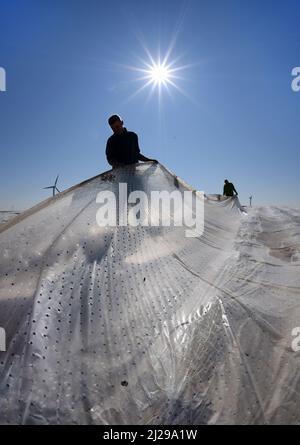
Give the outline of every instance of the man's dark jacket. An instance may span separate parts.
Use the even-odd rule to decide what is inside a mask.
[[[114,160],[119,163],[130,164],[137,163],[139,158],[140,151],[138,141],[138,137],[136,133],[129,131],[124,127],[123,131],[120,135],[115,133],[107,140],[106,151],[106,156],[108,161]]]
[[[237,193],[237,192],[233,184],[233,183],[228,182],[230,183],[224,184],[223,193],[223,195],[228,196],[233,196],[235,191],[236,195]]]

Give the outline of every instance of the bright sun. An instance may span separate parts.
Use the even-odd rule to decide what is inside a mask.
[[[151,80],[157,84],[164,84],[169,81],[171,76],[171,72],[169,70],[165,65],[161,64],[154,64],[151,69],[149,73],[149,78],[150,76]]]
[[[131,80],[134,81],[141,81],[144,83],[134,93],[129,96],[127,100],[131,99],[149,86],[149,99],[156,89],[158,93],[159,102],[161,101],[162,91],[165,90],[171,95],[170,89],[174,88],[184,95],[190,98],[190,97],[177,83],[178,80],[184,80],[184,77],[178,75],[180,72],[192,66],[191,64],[187,65],[176,65],[176,61],[180,60],[178,56],[176,60],[169,60],[173,45],[171,45],[163,59],[162,60],[159,54],[156,60],[155,60],[145,45],[144,48],[148,56],[148,60],[144,60],[140,58],[140,60],[144,66],[120,65],[132,71],[140,72],[141,76]]]

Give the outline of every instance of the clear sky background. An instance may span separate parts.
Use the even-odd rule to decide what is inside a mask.
[[[193,186],[208,193],[221,193],[224,177],[233,181],[244,205],[252,193],[254,204],[299,205],[300,175],[300,94],[291,90],[292,68],[300,65],[300,4],[298,0],[187,0],[50,0],[0,0],[0,66],[5,68],[7,76],[7,92],[0,92],[0,148],[1,152],[0,175],[0,210],[25,209],[49,196],[50,192],[41,188],[52,184],[59,172],[59,188],[64,189],[110,168],[104,154],[107,138],[112,134],[106,119],[113,113],[120,113],[127,128],[138,133],[142,153],[158,160]],[[175,67],[186,67],[176,73],[181,79],[173,79],[177,87],[162,88],[160,102],[157,88],[151,91],[151,85],[137,92],[146,82],[138,79],[141,73],[127,67],[143,68],[149,60],[147,50],[156,61],[160,52],[161,58],[171,49],[169,61]]]

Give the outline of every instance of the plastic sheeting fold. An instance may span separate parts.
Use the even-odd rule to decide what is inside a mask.
[[[0,228],[1,273],[0,282],[0,327],[5,328],[7,350],[0,353],[0,424],[229,424],[300,423],[300,355],[292,347],[292,330],[300,324],[300,238],[300,211],[270,207],[254,207],[246,215],[236,198],[218,199],[218,195],[206,195],[204,201],[204,234],[196,238],[186,238],[183,227],[98,227],[95,216],[99,205],[95,200],[99,191],[110,190],[116,192],[119,182],[126,182],[129,191],[143,190],[148,194],[153,190],[189,190],[189,186],[162,166],[147,163],[123,168],[92,178],[34,207]]]

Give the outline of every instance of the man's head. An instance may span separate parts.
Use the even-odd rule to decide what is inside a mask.
[[[228,184],[229,181],[226,179],[224,181],[225,184]]]
[[[112,115],[108,120],[108,122],[112,130],[115,134],[121,134],[123,131],[123,121],[119,115]]]

